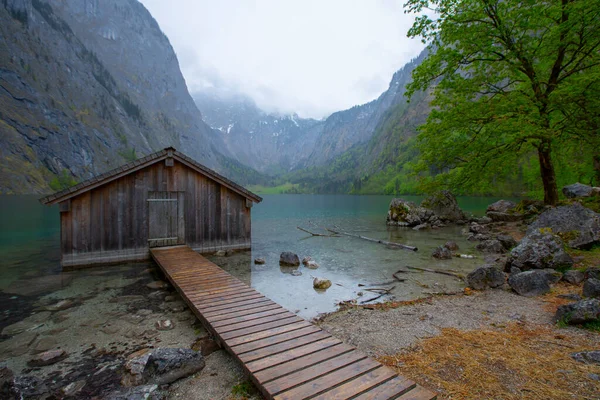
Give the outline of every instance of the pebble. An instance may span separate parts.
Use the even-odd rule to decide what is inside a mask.
[[[38,340],[32,347],[32,351],[35,353],[44,352],[52,349],[56,347],[58,343],[57,342],[53,337],[50,337],[46,336],[48,337],[43,337]]]
[[[151,289],[164,289],[168,287],[168,284],[165,282],[158,280],[160,281],[155,281],[147,284],[146,286]]]
[[[265,258],[259,257],[254,260],[254,263],[260,265],[265,264],[266,262]]]
[[[112,335],[117,333],[118,331],[119,333],[119,328],[114,326],[108,325],[110,326],[103,327],[99,330],[102,332],[108,335]]]
[[[168,320],[160,320],[155,323],[156,330],[157,329],[163,331],[170,330],[174,328],[174,325],[172,321],[167,319]]]
[[[291,275],[294,276],[301,276],[302,274],[302,272],[298,270],[295,270],[291,272]]]

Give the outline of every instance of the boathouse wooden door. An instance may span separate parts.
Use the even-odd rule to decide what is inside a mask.
[[[148,192],[148,234],[148,247],[159,247],[185,244],[184,201],[184,192],[168,191],[155,191],[153,192]]]

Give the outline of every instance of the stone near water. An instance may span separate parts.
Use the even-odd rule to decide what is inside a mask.
[[[420,230],[429,229],[430,227],[431,226],[427,223],[424,223],[417,225],[411,229],[419,231]]]
[[[225,257],[226,255],[226,251],[224,250],[220,250],[216,252],[215,251],[215,256],[220,257]]]
[[[502,286],[506,281],[505,274],[499,269],[493,265],[485,265],[477,268],[466,276],[469,287],[476,290],[484,290],[487,288],[496,288]]]
[[[550,288],[549,282],[546,272],[536,270],[532,270],[510,275],[508,282],[509,286],[518,294],[527,297],[537,296],[549,292]]]
[[[582,324],[588,322],[595,322],[600,320],[600,300],[596,299],[586,299],[573,303],[559,306],[556,313],[555,317],[557,321],[563,321],[568,324]]]
[[[591,196],[593,193],[593,188],[590,186],[577,182],[577,183],[565,186],[562,189],[563,194],[568,198],[587,197]]]
[[[477,244],[476,248],[481,251],[485,253],[505,253],[506,249],[500,241],[495,239],[490,239],[492,240],[485,240],[478,244]]]
[[[591,351],[586,351],[582,352],[572,353],[571,356],[575,361],[586,364],[593,364],[600,365],[600,350],[595,350]]]
[[[503,200],[503,199],[495,202],[489,205],[486,210],[486,213],[491,211],[492,212],[499,212],[506,213],[515,208],[517,204],[513,202],[508,200]]]
[[[44,366],[51,365],[63,360],[68,357],[68,355],[65,350],[61,349],[55,349],[57,350],[52,350],[41,353],[36,356],[26,363],[31,367],[39,367]]]
[[[165,282],[158,280],[160,281],[155,281],[151,282],[146,285],[149,289],[154,289],[152,290],[159,289],[164,289],[168,287],[169,285]]]
[[[160,385],[169,384],[177,380],[191,375],[203,369],[205,365],[205,360],[201,353],[191,349],[175,348],[160,348],[151,352],[150,356],[143,371],[143,377],[146,382]]]
[[[155,328],[161,331],[171,330],[174,328],[174,324],[171,320],[167,319],[168,320],[162,320],[156,321],[155,326]]]
[[[315,289],[324,290],[328,289],[332,284],[330,280],[316,277],[313,281],[313,286]]]
[[[302,274],[302,272],[298,270],[293,270],[291,273],[292,276],[301,276]]]
[[[489,226],[480,224],[476,222],[472,222],[469,226],[469,232],[471,232],[475,234],[489,234],[490,230]]]
[[[458,244],[454,241],[447,241],[444,245],[444,247],[451,251],[455,251],[459,250],[459,248]]]
[[[573,259],[564,251],[564,243],[559,237],[550,233],[534,231],[523,238],[520,244],[511,251],[509,259],[507,263],[508,267],[517,267],[523,270],[551,268],[554,269],[569,269],[573,264]]]
[[[306,268],[313,269],[317,269],[319,268],[319,264],[312,260],[310,260],[305,264]]]
[[[306,265],[309,261],[312,261],[312,257],[308,256],[307,256],[302,259],[302,264]]]
[[[192,345],[191,350],[198,351],[205,357],[221,349],[221,347],[218,342],[212,339],[208,335],[197,339]]]
[[[466,217],[464,213],[459,207],[455,196],[450,192],[446,190],[442,190],[424,199],[421,204],[421,207],[431,210],[440,220],[447,222],[453,222],[459,220],[464,220]]]
[[[570,205],[551,208],[539,215],[538,219],[531,224],[526,232],[528,236],[534,232],[538,232],[542,229],[550,229],[552,233],[559,235],[571,247],[579,249],[586,249],[600,242],[600,214],[582,206],[580,203],[576,202]]]
[[[280,256],[280,265],[291,266],[298,266],[300,265],[300,261],[298,255],[291,252],[282,252]]]
[[[443,246],[438,246],[438,247],[434,249],[432,253],[432,257],[439,259],[452,259],[452,252],[447,248]]]
[[[266,262],[265,258],[259,257],[254,260],[254,262],[255,264],[260,265],[265,264]]]
[[[26,331],[33,330],[47,320],[51,313],[49,312],[41,312],[33,315],[23,320],[7,326],[3,329],[1,333],[2,335],[11,336]]]
[[[506,250],[510,250],[514,247],[518,245],[517,241],[511,236],[509,235],[498,235],[496,238],[502,245]]]
[[[600,298],[600,280],[592,278],[590,278],[585,281],[583,285],[583,289],[582,293],[584,297],[593,298]]]

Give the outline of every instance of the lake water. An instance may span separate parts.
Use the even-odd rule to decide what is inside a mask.
[[[392,274],[400,268],[409,266],[456,270],[465,273],[473,269],[480,261],[466,259],[438,260],[431,258],[431,250],[449,240],[454,240],[459,244],[461,253],[476,254],[473,243],[467,242],[460,233],[462,227],[451,227],[427,231],[414,231],[408,228],[386,226],[385,219],[391,196],[309,195],[269,195],[252,209],[252,250],[227,257],[209,257],[215,262],[283,306],[307,318],[334,310],[338,302],[353,299],[363,301],[376,296],[364,288],[393,280]],[[121,266],[101,267],[62,274],[60,263],[58,208],[39,205],[36,196],[0,196],[0,301],[2,312],[0,324],[4,326],[18,318],[18,307],[23,308],[28,298],[78,285],[71,290],[83,293],[86,286],[96,284],[103,271],[113,281],[123,274],[123,279],[131,278],[131,270],[146,270],[149,263],[127,264]],[[395,299],[415,299],[425,293],[458,290],[463,286],[457,279],[429,273],[407,273],[408,281],[383,285],[387,287],[396,286],[392,293]],[[417,252],[389,248],[383,245],[349,237],[313,237],[297,229],[298,226],[314,231],[326,233],[323,228],[337,226],[343,230],[374,238],[403,243],[420,248]],[[294,269],[279,267],[279,253],[290,250],[301,257],[310,256],[321,266],[317,270],[298,268],[302,276],[291,275]],[[458,200],[463,210],[481,216],[487,205],[496,199],[484,198],[462,198]],[[313,277],[329,278],[334,284],[327,291],[315,291],[312,286]],[[266,265],[255,265],[252,261],[257,257],[265,257]],[[421,197],[401,196],[418,203]]]

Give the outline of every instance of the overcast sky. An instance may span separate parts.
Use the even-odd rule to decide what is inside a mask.
[[[386,90],[393,73],[418,54],[423,47],[419,41],[405,38],[414,17],[403,14],[402,0],[362,0],[254,0],[140,0],[150,11],[169,38],[177,54],[183,73],[191,93],[210,87],[248,95],[262,108],[268,111],[295,112],[304,117],[322,118],[333,112],[370,101]]]

